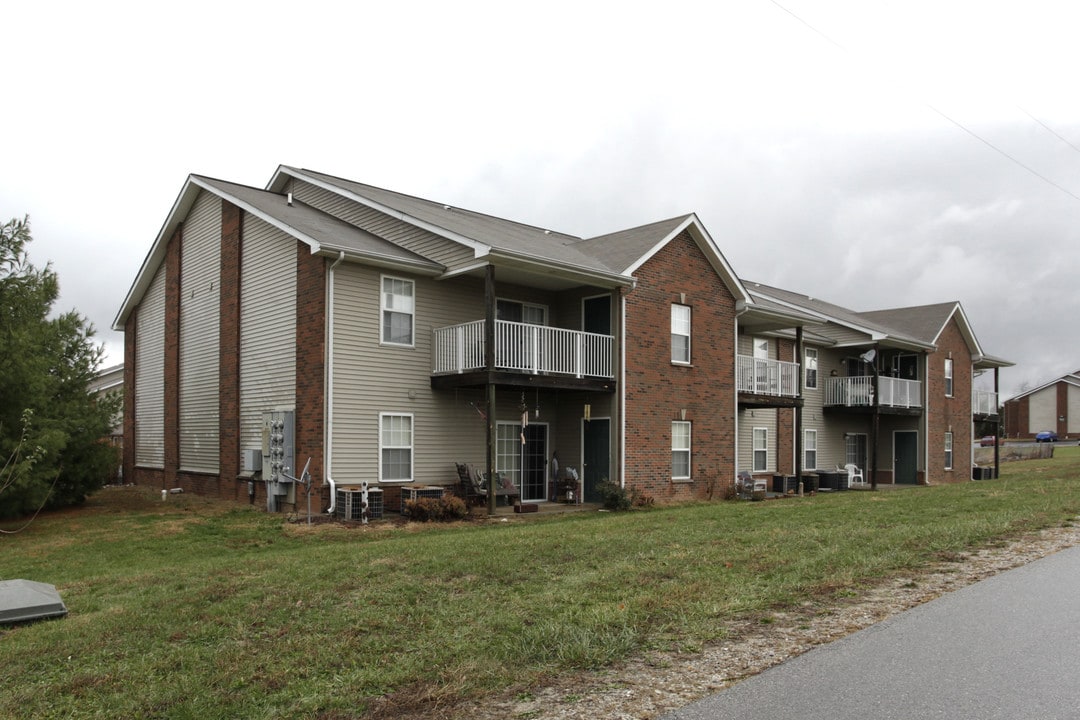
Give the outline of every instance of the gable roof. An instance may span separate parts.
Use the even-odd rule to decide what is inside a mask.
[[[267,188],[272,191],[281,191],[290,178],[301,180],[472,249],[475,258],[484,258],[493,264],[514,268],[533,266],[547,270],[555,269],[574,275],[580,275],[582,282],[596,282],[611,286],[632,285],[632,278],[619,272],[599,258],[579,251],[576,246],[581,238],[574,236],[344,179],[309,169],[299,169],[283,165],[279,167]]]
[[[753,302],[749,294],[711,236],[694,213],[685,215],[583,240],[577,244],[578,249],[600,259],[606,264],[626,275],[631,275],[681,233],[687,232],[704,254],[725,285],[738,302]]]
[[[1036,387],[1018,394],[1010,398],[1007,402],[1013,402],[1030,395],[1034,394],[1059,383],[1064,383],[1071,386],[1080,387],[1080,370],[1074,372],[1042,384]]]
[[[313,253],[336,255],[343,253],[351,259],[361,259],[370,264],[422,274],[434,275],[444,271],[443,266],[302,203],[290,200],[287,196],[225,181],[196,175],[189,175],[142,265],[113,323],[113,330],[122,330],[127,318],[143,296],[164,259],[168,240],[185,219],[199,194],[205,190],[224,199],[308,245]]]

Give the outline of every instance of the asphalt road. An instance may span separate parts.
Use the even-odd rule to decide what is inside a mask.
[[[835,642],[813,650],[667,716],[665,720],[868,720],[919,720],[937,718],[984,720],[1075,720],[1080,717],[1080,547],[1075,547],[966,587]]]

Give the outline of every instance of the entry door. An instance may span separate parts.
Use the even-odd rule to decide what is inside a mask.
[[[585,332],[609,335],[611,334],[611,298],[608,294],[603,296],[586,298],[582,301],[583,321],[582,327]]]
[[[523,431],[519,423],[499,423],[497,427],[497,450],[496,467],[497,471],[512,482],[520,490],[522,501],[536,501],[546,499],[545,477],[546,473],[547,423],[530,423]],[[523,434],[525,443],[520,442]]]
[[[583,421],[583,466],[582,470],[583,498],[585,502],[601,502],[596,486],[601,480],[610,478],[609,456],[610,452],[610,419],[593,419],[589,421]]]
[[[522,470],[520,491],[522,501],[541,501],[546,499],[546,489],[547,425],[532,423],[527,426],[524,433],[525,443],[522,447]]]
[[[917,484],[918,450],[918,433],[913,431],[894,432],[894,451],[895,455],[894,466],[894,482],[904,484]]]

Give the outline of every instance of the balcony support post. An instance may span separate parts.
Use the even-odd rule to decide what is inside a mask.
[[[485,355],[484,362],[488,377],[486,385],[486,466],[488,511],[490,515],[494,515],[496,510],[495,473],[497,431],[496,420],[496,388],[491,378],[495,368],[495,310],[496,302],[494,266],[490,264],[486,267],[485,282]]]
[[[795,471],[796,483],[801,483],[802,479],[803,447],[804,438],[803,421],[803,403],[798,403],[795,408]],[[796,329],[795,352],[795,360],[797,364],[796,397],[802,398],[804,387],[803,370],[802,365],[804,361],[803,338],[803,327],[799,325]]]

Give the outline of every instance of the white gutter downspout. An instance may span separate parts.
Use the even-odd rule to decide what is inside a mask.
[[[324,384],[326,390],[324,443],[325,455],[325,478],[330,487],[330,504],[326,514],[333,515],[336,503],[336,484],[332,477],[331,469],[332,463],[332,453],[333,391],[334,372],[333,368],[334,308],[334,270],[344,259],[345,255],[344,251],[339,251],[339,256],[330,266],[328,270],[327,293],[328,293],[327,306],[326,374]],[[366,506],[367,500],[365,496],[362,500]],[[363,519],[366,523],[366,512]]]
[[[739,327],[738,312],[734,319],[734,332],[735,344],[734,353],[734,362],[732,368],[733,378],[733,387],[735,388],[733,413],[734,421],[734,466],[731,477],[737,480],[739,471],[740,422],[739,424],[740,415],[738,403],[738,347]]]

